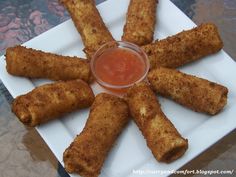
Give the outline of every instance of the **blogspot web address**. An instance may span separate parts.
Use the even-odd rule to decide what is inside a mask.
[[[189,174],[196,175],[204,175],[208,176],[213,175],[234,175],[234,169],[228,170],[196,170],[186,170],[188,169],[182,170],[176,170],[178,171],[172,170],[150,170],[146,169],[148,170],[133,170],[133,172],[131,173],[138,175],[164,175],[166,176],[174,174],[177,175],[191,175]]]

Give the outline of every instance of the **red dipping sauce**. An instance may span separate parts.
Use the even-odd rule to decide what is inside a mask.
[[[104,87],[111,90],[120,91],[125,89],[131,86],[135,83],[142,81],[145,77],[149,69],[149,65],[147,57],[145,53],[137,46],[133,44],[126,42],[110,42],[101,47],[95,54],[91,61],[91,69],[98,83]]]

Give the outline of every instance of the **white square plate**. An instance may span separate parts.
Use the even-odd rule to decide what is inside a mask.
[[[219,53],[180,68],[183,72],[196,75],[224,85],[229,88],[228,103],[224,110],[214,117],[199,113],[194,112],[162,97],[159,98],[164,112],[184,137],[188,138],[189,142],[189,148],[183,157],[170,164],[157,163],[147,146],[143,137],[133,121],[131,121],[117,141],[114,147],[107,158],[102,170],[101,177],[109,177],[138,176],[143,172],[142,176],[148,176],[146,177],[161,175],[159,170],[176,170],[188,162],[231,131],[236,128],[236,105],[235,101],[236,91],[236,83],[234,78],[236,75],[236,64],[224,51],[220,51]],[[53,121],[44,125],[36,127],[38,131],[60,162],[63,164],[62,156],[64,151],[73,140],[75,136],[81,132],[88,116],[88,108],[68,115],[62,119]],[[45,51],[53,52],[58,54],[85,57],[84,53],[82,52],[83,46],[81,39],[71,20],[65,22],[24,44],[26,46]],[[177,33],[183,30],[190,29],[196,25],[168,0],[161,0],[157,9],[157,23],[155,33],[155,37],[160,39]],[[97,6],[101,15],[115,39],[120,40],[122,32],[129,0],[109,0]],[[13,97],[26,93],[37,86],[50,81],[46,80],[31,80],[24,78],[12,76],[6,73],[4,55],[0,60],[0,78]],[[92,86],[95,94],[104,90],[96,84]],[[168,172],[162,175],[167,176]],[[75,177],[76,175],[70,175]]]

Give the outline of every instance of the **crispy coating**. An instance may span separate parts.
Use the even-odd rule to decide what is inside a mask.
[[[87,55],[88,58],[92,58],[93,55],[98,48],[103,44],[107,42],[112,41],[114,40],[111,34],[105,25],[95,5],[95,1],[93,0],[60,0],[61,2],[67,9],[70,14],[73,21],[82,38],[82,40],[85,46],[84,51]]]
[[[152,152],[155,158],[159,161],[168,163],[173,161],[179,158],[184,154],[188,147],[188,141],[182,137],[171,122],[165,115],[162,111],[159,103],[156,96],[147,83],[143,82],[135,85],[128,90],[127,95],[127,101],[129,106],[130,112],[134,120],[138,126],[146,140],[148,146]]]
[[[94,100],[94,95],[91,89],[87,83],[81,80],[72,80],[70,81],[59,81],[55,83],[42,85],[36,88],[30,92],[24,95],[18,96],[13,102],[12,106],[12,110],[23,124],[33,127],[40,124],[44,123],[73,111],[91,106]]]
[[[145,51],[149,58],[151,69],[159,66],[171,68],[175,68],[194,61],[204,57],[208,55],[213,54],[217,52],[223,48],[223,44],[216,26],[214,24],[206,23],[208,24],[203,24],[193,29],[181,32],[175,35],[159,41],[143,46],[142,49]]]
[[[138,45],[143,45],[148,44],[153,41],[153,37],[155,24],[156,20],[156,12],[157,0],[148,0],[142,1],[144,0],[131,0],[129,5],[128,10],[126,17],[126,23],[124,27],[123,32],[122,40],[127,41],[134,43]]]
[[[124,100],[113,95],[108,94],[104,93],[101,93],[96,96],[93,104],[90,111],[89,117],[83,130],[75,139],[71,144],[65,151],[63,157],[64,162],[66,171],[70,173],[76,173],[84,177],[97,177],[100,173],[103,164],[107,155],[118,136],[121,132],[127,123],[129,119],[128,114],[128,106]]]
[[[228,89],[221,85],[190,75],[185,74],[177,70],[160,67],[153,70],[148,74],[148,79],[154,90],[158,93],[166,97],[168,97],[181,104],[195,111],[207,113],[213,115],[217,114],[227,103],[227,97]]]
[[[81,79],[85,81],[85,82],[89,82],[91,78],[91,75],[89,63],[87,60],[76,57],[71,57],[58,55],[37,50],[28,48],[21,46],[17,46],[6,49],[6,68],[8,72],[13,75],[26,77],[33,78],[47,78],[53,80],[66,80]]]

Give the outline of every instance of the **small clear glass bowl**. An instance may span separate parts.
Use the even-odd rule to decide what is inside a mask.
[[[136,83],[138,83],[144,80],[145,79],[150,67],[149,61],[147,56],[146,54],[141,48],[134,44],[129,42],[121,41],[114,41],[106,43],[99,48],[95,53],[92,58],[90,62],[90,65],[92,73],[98,83],[103,87],[109,90],[117,92],[122,92]],[[141,59],[145,66],[144,67],[144,71],[137,80],[128,84],[121,85],[117,85],[106,82],[100,78],[98,74],[96,72],[96,68],[95,70],[96,63],[100,56],[106,52],[111,49],[117,49],[115,48],[127,49],[131,52],[133,52]],[[119,59],[118,57],[117,60]]]

